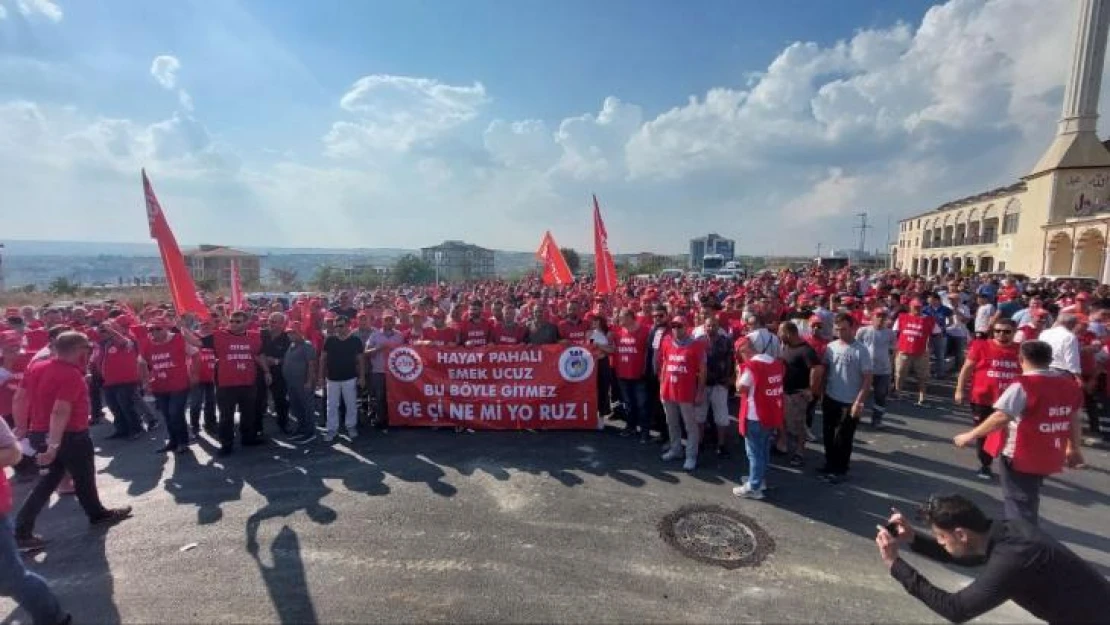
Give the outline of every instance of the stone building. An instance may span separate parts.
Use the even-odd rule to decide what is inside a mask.
[[[421,257],[437,270],[438,281],[459,281],[492,279],[495,275],[494,251],[457,240],[449,240],[437,246],[421,248]]]
[[[238,263],[241,283],[245,288],[260,284],[260,256],[225,246],[201,245],[197,249],[186,252],[184,256],[193,278],[199,287],[202,283],[209,283],[216,289],[229,289],[231,285],[231,268],[233,259]]]

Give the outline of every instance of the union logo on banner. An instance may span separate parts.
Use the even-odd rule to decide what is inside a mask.
[[[389,353],[387,365],[389,372],[396,378],[404,382],[412,382],[419,378],[423,370],[423,362],[419,354],[414,350],[408,347],[398,347]]]
[[[588,379],[593,372],[594,366],[594,359],[591,353],[583,347],[574,346],[567,349],[560,355],[558,363],[558,370],[563,379],[569,382],[580,382]]]

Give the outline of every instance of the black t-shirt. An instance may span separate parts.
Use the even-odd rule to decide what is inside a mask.
[[[327,379],[331,381],[344,381],[353,379],[358,376],[358,359],[362,357],[364,348],[361,340],[356,334],[351,334],[345,339],[341,339],[337,336],[329,336],[324,343],[323,350],[326,355]]]
[[[271,358],[282,359],[287,351],[291,341],[286,333],[282,332],[275,335],[271,333],[269,329],[263,329],[260,334],[262,341],[262,355]]]
[[[784,390],[785,394],[793,394],[810,388],[810,369],[820,364],[820,360],[815,350],[808,343],[802,343],[796,346],[791,346],[783,343],[781,355],[785,363]]]

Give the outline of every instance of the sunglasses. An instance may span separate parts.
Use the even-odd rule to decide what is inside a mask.
[[[995,328],[991,331],[996,334],[1002,334],[1006,335],[1013,334],[1014,330],[1007,328]]]

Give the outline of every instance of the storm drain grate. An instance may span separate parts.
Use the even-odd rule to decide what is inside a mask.
[[[775,549],[773,539],[752,519],[733,510],[714,505],[689,505],[681,508],[663,518],[658,528],[664,540],[683,554],[695,560],[732,569],[759,565]]]

